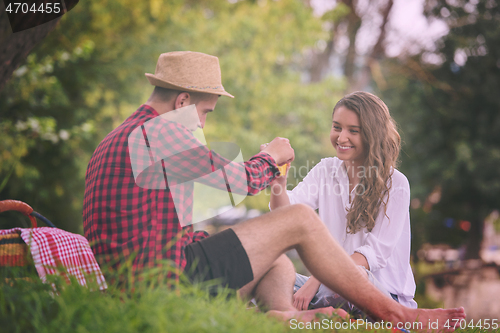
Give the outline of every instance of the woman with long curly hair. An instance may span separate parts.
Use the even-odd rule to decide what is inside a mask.
[[[330,140],[337,153],[337,157],[323,158],[292,191],[286,191],[286,176],[277,177],[271,185],[270,209],[274,209],[291,204],[302,203],[318,210],[320,216],[332,235],[343,247],[362,271],[366,273],[367,278],[386,294],[405,306],[417,308],[414,300],[415,282],[409,261],[410,257],[410,227],[409,214],[410,192],[408,179],[396,169],[401,140],[394,122],[385,103],[375,95],[365,92],[354,92],[342,98],[334,107]],[[301,310],[335,304],[342,305],[340,297],[324,286],[312,275],[310,279],[297,273],[296,287],[297,291],[294,295],[294,306]]]

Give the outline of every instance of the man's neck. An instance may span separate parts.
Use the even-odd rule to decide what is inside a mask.
[[[148,101],[144,104],[149,106],[152,108],[160,115],[168,112],[174,110],[172,103],[158,102],[148,100]]]

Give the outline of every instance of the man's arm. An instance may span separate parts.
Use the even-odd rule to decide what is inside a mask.
[[[268,149],[256,155],[247,162],[243,163],[237,163],[227,159],[210,150],[198,140],[183,126],[177,123],[164,120],[157,117],[134,131],[129,138],[129,145],[131,161],[136,179],[148,179],[147,184],[137,183],[142,187],[149,187],[149,179],[153,179],[155,183],[151,188],[158,188],[167,184],[195,181],[217,188],[244,195],[257,193],[268,186],[277,172],[276,163],[286,160],[292,160],[294,155],[287,139],[277,138],[270,143]],[[145,171],[155,175],[153,176],[142,175]]]

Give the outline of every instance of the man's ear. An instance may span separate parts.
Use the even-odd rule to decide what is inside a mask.
[[[187,92],[182,92],[176,97],[175,102],[174,109],[179,109],[179,108],[187,106],[191,104],[190,101],[190,94]]]

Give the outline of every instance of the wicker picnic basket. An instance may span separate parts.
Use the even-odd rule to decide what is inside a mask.
[[[0,235],[0,275],[3,275],[8,269],[17,268],[25,268],[26,272],[34,269],[34,267],[30,252],[26,243],[22,239],[19,233],[11,233],[13,234]],[[12,200],[0,201],[0,212],[11,211],[17,211],[28,217],[31,223],[31,228],[37,228],[37,223],[36,218],[42,221],[50,227],[55,227],[51,222],[40,214],[34,211],[32,207],[22,201]]]

